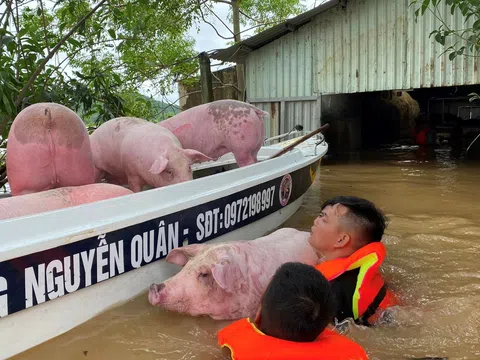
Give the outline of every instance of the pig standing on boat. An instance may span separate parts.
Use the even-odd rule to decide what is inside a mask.
[[[263,118],[269,114],[254,106],[244,102],[233,100],[219,100],[210,103],[192,107],[158,124],[171,130],[180,141],[184,147],[198,150],[215,160],[227,153],[232,152],[239,167],[249,165],[257,162],[257,154],[264,140],[264,125]]]
[[[142,119],[131,117],[121,117],[107,121],[92,133],[91,139],[97,182],[104,178],[109,182],[122,185],[127,183],[132,191],[140,192],[145,184],[155,188],[191,180],[192,176],[191,163],[210,160],[211,159],[198,151],[190,149],[184,149],[178,140],[169,130]]]
[[[90,141],[87,129],[78,115],[63,105],[52,103],[38,103],[29,106],[21,111],[14,120],[8,136],[6,163],[9,185],[13,196],[33,193],[66,186],[79,186],[94,183],[94,167]]]
[[[109,184],[91,184],[82,186],[58,188],[40,192],[18,196],[6,198],[0,200],[0,220],[40,213],[99,201],[126,195],[133,194],[130,190],[120,186]]]
[[[207,315],[217,320],[237,319],[255,315],[259,305],[261,297],[270,279],[281,264],[291,261],[315,265],[319,258],[308,242],[309,233],[300,231],[290,228],[283,228],[269,235],[250,241],[238,241],[219,244],[193,244],[172,250],[166,257],[166,261],[184,267],[181,271],[163,283],[159,284],[153,284],[150,288],[148,296],[150,304],[174,311],[196,316],[201,315]]]

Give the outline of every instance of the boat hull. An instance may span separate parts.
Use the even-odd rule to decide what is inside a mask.
[[[185,183],[161,189],[155,189],[136,194],[62,210],[3,221],[2,226],[9,239],[0,245],[0,358],[7,358],[68,331],[111,307],[116,306],[146,291],[151,284],[161,282],[175,274],[180,268],[163,260],[171,249],[188,244],[252,239],[262,236],[278,227],[298,210],[305,194],[315,179],[325,148],[317,155],[306,156],[298,150],[276,159]],[[183,196],[183,200],[175,198],[175,192]],[[199,194],[195,197],[196,183]],[[265,156],[276,150],[272,148]],[[161,198],[166,203],[158,204]]]

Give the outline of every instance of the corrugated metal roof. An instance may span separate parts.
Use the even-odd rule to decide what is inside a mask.
[[[331,0],[318,6],[311,10],[301,14],[293,18],[287,20],[271,28],[242,41],[239,43],[227,48],[216,50],[210,53],[208,57],[215,59],[228,62],[243,62],[245,58],[250,52],[260,48],[273,41],[295,30],[311,21],[318,15],[340,4],[344,3],[344,0]]]

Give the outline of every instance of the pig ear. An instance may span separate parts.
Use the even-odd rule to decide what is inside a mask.
[[[225,262],[218,264],[214,264],[211,269],[213,278],[218,284],[221,288],[228,292],[232,292],[235,290],[235,286],[237,282],[241,277],[241,272],[239,266],[236,264],[232,264]]]
[[[169,252],[166,258],[166,262],[178,265],[184,267],[188,260],[196,255],[202,250],[205,245],[201,244],[193,244],[177,248],[176,248]]]
[[[254,110],[256,114],[260,117],[264,119],[268,119],[266,118],[269,117],[270,114],[269,113],[262,110],[258,108],[254,108],[256,109]]]
[[[161,155],[157,157],[157,158],[149,170],[150,173],[155,174],[160,174],[166,167],[168,163],[168,159],[165,156]]]
[[[191,164],[192,163],[203,162],[213,160],[212,158],[196,150],[192,149],[183,149],[184,154],[189,158]]]

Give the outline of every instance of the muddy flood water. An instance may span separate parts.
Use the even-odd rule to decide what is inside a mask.
[[[322,165],[320,174],[307,194],[299,211],[283,225],[308,230],[319,211],[321,202],[335,195],[356,195],[372,200],[385,211],[390,221],[384,240],[388,253],[383,271],[392,288],[400,294],[405,305],[396,310],[393,323],[375,328],[367,328],[351,325],[345,334],[363,345],[371,359],[380,360],[418,358],[433,356],[451,359],[480,359],[480,164],[468,164],[461,160],[451,160],[448,149],[438,149],[425,152],[414,147],[397,147],[383,151],[360,155],[347,161],[325,161]],[[131,301],[105,313],[61,336],[19,355],[15,359],[62,359],[78,360],[122,359],[150,360],[224,359],[216,344],[215,332],[228,323],[168,313],[150,306],[145,293]],[[83,311],[80,307],[71,311]]]

